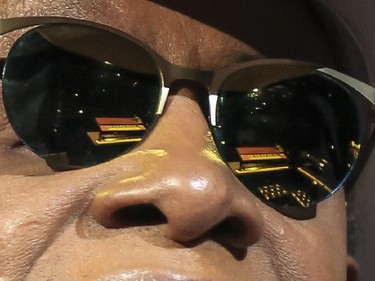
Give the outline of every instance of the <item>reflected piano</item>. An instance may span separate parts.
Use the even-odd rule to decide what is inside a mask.
[[[100,146],[104,145],[121,144],[125,143],[138,142],[142,140],[142,135],[146,132],[146,128],[140,117],[97,117],[95,119],[98,126],[99,131],[93,132],[86,132],[94,144]]]
[[[288,160],[283,148],[279,145],[275,146],[250,147],[237,147],[236,150],[239,157],[239,162],[229,162],[228,164],[234,172],[236,174],[251,174],[255,173],[277,171],[289,169]]]

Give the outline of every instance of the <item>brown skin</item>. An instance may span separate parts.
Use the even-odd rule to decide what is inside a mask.
[[[346,280],[348,260],[346,252],[346,222],[344,193],[340,191],[319,205],[316,218],[305,221],[298,221],[285,217],[262,203],[242,185],[220,159],[213,144],[209,129],[196,100],[197,95],[206,94],[181,83],[173,92],[163,116],[152,133],[143,144],[128,154],[103,164],[81,170],[59,173],[52,172],[42,160],[23,147],[17,146],[18,140],[7,122],[3,109],[0,105],[0,280],[7,280],[122,280],[165,280],[330,280]],[[28,15],[60,15],[78,17],[104,23],[123,30],[143,41],[168,60],[181,65],[204,69],[212,69],[233,63],[244,55],[254,57],[259,56],[253,49],[229,36],[178,13],[144,0],[104,1],[53,1],[45,3],[40,0],[26,1],[1,0],[0,17],[10,17]],[[122,226],[120,216],[110,216],[115,210],[144,203],[157,207],[168,220],[148,227],[142,218],[134,218],[136,226]],[[221,222],[235,218],[244,228],[231,228]],[[9,36],[1,41],[1,56],[5,56],[10,41]]]

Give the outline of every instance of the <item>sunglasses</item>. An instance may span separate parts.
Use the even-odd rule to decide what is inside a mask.
[[[310,219],[316,215],[316,204],[331,195],[356,174],[368,154],[367,150],[373,143],[373,124],[372,120],[375,95],[374,88],[355,79],[328,68],[320,68],[312,64],[287,60],[260,60],[237,64],[214,71],[204,71],[186,68],[169,63],[151,49],[126,33],[101,24],[76,19],[49,17],[0,19],[0,35],[24,28],[29,27],[13,44],[6,58],[1,60],[3,102],[9,122],[18,136],[31,150],[44,159],[54,170],[66,170],[92,166],[114,158],[131,150],[145,139],[163,112],[171,84],[180,79],[195,80],[208,89],[207,108],[207,119],[220,155],[240,182],[261,200],[284,215],[296,219]]]

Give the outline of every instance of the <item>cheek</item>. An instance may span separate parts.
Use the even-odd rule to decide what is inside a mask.
[[[265,234],[265,242],[275,267],[280,268],[282,272],[298,272],[301,277],[305,276],[310,280],[344,280],[346,272],[346,220],[344,199],[343,192],[339,191],[329,199],[319,204],[316,218],[304,221],[298,221],[286,218],[268,210],[264,211],[265,217],[267,224],[267,230]]]
[[[93,186],[88,182],[80,182],[73,175],[68,179],[62,173],[61,175],[40,177],[8,176],[0,175],[0,263],[0,275],[3,273],[9,276],[14,276],[15,280],[21,280],[23,275],[28,271],[32,264],[61,230],[67,222],[78,209],[84,207],[84,203],[87,201],[88,191]]]

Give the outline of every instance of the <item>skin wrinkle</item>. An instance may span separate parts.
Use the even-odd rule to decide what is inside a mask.
[[[296,259],[293,253],[285,246],[280,243],[282,247],[279,248],[277,252],[273,251],[273,247],[275,247],[274,243],[266,239],[265,245],[268,250],[269,256],[274,257],[270,259],[274,273],[278,278],[278,280],[290,280],[290,277],[297,281],[302,280],[312,280],[304,271],[302,264],[296,264]],[[287,242],[285,239],[284,241],[277,235],[272,239],[280,239],[283,243]],[[279,256],[283,259],[278,258]]]
[[[3,131],[0,131],[0,159],[3,159],[0,162],[0,175],[13,174],[34,175],[44,175],[53,174],[53,171],[46,165],[45,161],[35,154],[29,149],[20,142],[20,140],[6,120],[7,124]]]
[[[294,253],[288,250],[288,246],[293,248],[293,241],[288,241],[285,237],[285,233],[283,228],[277,229],[273,222],[266,219],[266,226],[274,231],[268,231],[264,237],[265,246],[270,257],[274,257],[270,259],[274,272],[278,276],[278,280],[290,280],[290,277],[297,281],[300,280],[311,280],[304,271],[304,266],[301,264],[296,264],[297,259],[299,261],[301,260],[295,256],[298,253]],[[274,244],[276,240],[278,243]],[[282,259],[278,258],[282,256]]]
[[[271,261],[276,273],[283,274],[279,276],[279,280],[290,280],[291,276],[293,276],[293,280],[315,280],[305,269],[310,261],[309,259],[305,260],[299,252],[291,252],[289,249],[296,247],[301,243],[298,239],[301,235],[296,235],[292,236],[284,231],[285,227],[281,228],[280,226],[293,223],[293,220],[286,217],[280,217],[280,224],[275,224],[275,221],[268,220],[266,215],[265,219],[267,227],[273,230],[265,232],[265,242],[270,255],[274,257]],[[330,200],[332,201],[324,201],[318,205],[317,217],[312,220],[300,222],[294,230],[301,233],[306,231],[308,227],[309,239],[309,247],[313,249],[320,249],[318,248],[328,249],[331,245],[324,246],[315,238],[319,237],[319,233],[315,234],[314,224],[325,223],[318,221],[326,219],[320,215],[322,209],[333,202],[337,205],[337,201]],[[333,268],[324,268],[324,260],[319,261],[322,265],[319,269],[323,275],[327,271],[332,271]],[[344,193],[342,189],[332,196],[344,199]],[[341,215],[336,219],[346,221],[341,217],[345,213],[343,209],[344,205],[340,205],[341,211],[337,211]],[[286,239],[286,237],[294,237],[294,240]],[[341,238],[339,237],[332,237],[332,239]],[[299,263],[294,262],[299,260]],[[344,241],[341,243],[345,245]]]
[[[276,274],[269,266],[271,262],[269,257],[265,256],[265,252],[263,251],[264,243],[262,238],[259,243],[255,244],[247,249],[249,257],[250,256],[254,258],[247,260],[238,261],[238,264],[233,268],[237,268],[237,272],[241,272],[241,268],[246,268],[256,271],[256,278],[251,275],[237,275],[233,274],[229,279],[222,279],[218,278],[217,280],[258,280],[277,281]],[[214,268],[217,263],[223,266],[222,260],[219,260],[225,255],[230,254],[226,251],[211,256],[207,261],[209,264],[209,266]],[[213,252],[217,249],[215,249],[218,245],[210,241],[211,242],[206,243],[207,251]],[[196,247],[196,252],[201,253],[205,249],[202,247]],[[227,263],[231,266],[232,261],[228,260]],[[262,264],[260,267],[258,263]],[[217,270],[223,269],[221,267]],[[272,279],[271,275],[274,276]]]
[[[173,272],[173,268],[178,267],[184,264],[190,265],[191,264],[199,264],[199,256],[192,252],[187,253],[189,257],[185,260],[173,259],[173,249],[169,250],[165,253],[158,255],[159,248],[156,248],[151,245],[149,248],[153,250],[148,257],[147,261],[151,264],[153,260],[164,260],[168,257],[168,262],[171,267],[170,271]],[[122,250],[118,253],[119,246],[123,237],[133,235],[131,229],[129,235],[118,236],[112,240],[115,242],[107,248],[111,251],[103,253],[106,257],[107,254],[114,255],[120,259],[128,254]],[[63,234],[63,239],[68,242],[66,249],[75,249],[71,244],[75,245],[78,242],[74,242],[74,237],[73,239],[74,234],[71,230]],[[136,253],[140,255],[145,254],[137,249],[138,244],[143,242],[135,236],[134,236],[133,241],[133,249]],[[98,247],[101,248],[101,243],[105,240],[97,241],[84,240],[79,242],[85,245],[89,249],[93,249],[89,245],[93,243],[98,244]],[[81,274],[83,276],[87,276],[87,280],[91,280],[96,277],[93,272],[86,272],[82,271]],[[83,260],[81,259],[85,266],[92,264],[90,258],[86,259],[83,255]],[[68,255],[74,258],[81,253],[77,252],[73,252],[69,251]],[[73,278],[78,275],[67,276],[68,280],[77,280]],[[55,263],[60,263],[59,257],[53,257]],[[172,259],[169,259],[169,252]],[[77,249],[80,247],[74,247]],[[98,265],[99,268],[102,265]],[[114,264],[113,267],[117,267]],[[105,259],[103,261],[105,264]],[[157,255],[155,259],[155,255]],[[73,272],[75,273],[75,269]]]
[[[18,270],[16,275],[12,268],[25,268],[25,272],[33,265],[54,242],[77,213],[81,213],[86,206],[81,204],[82,201],[89,202],[93,191],[97,189],[103,178],[109,178],[114,176],[121,170],[127,169],[123,164],[118,166],[106,163],[101,165],[96,166],[97,172],[95,177],[87,176],[84,180],[80,175],[83,170],[69,172],[69,177],[77,178],[76,185],[71,187],[70,189],[62,190],[60,195],[55,197],[54,201],[50,201],[50,205],[43,206],[45,215],[39,221],[32,219],[31,221],[27,218],[33,218],[32,211],[25,209],[17,209],[25,215],[18,215],[22,219],[13,222],[16,227],[9,227],[9,224],[1,222],[14,221],[12,220],[7,220],[8,216],[17,216],[17,213],[12,212],[3,214],[0,218],[0,241],[13,241],[14,237],[30,232],[41,233],[46,232],[55,234],[46,237],[34,235],[34,242],[26,248],[8,243],[6,247],[0,249],[0,260],[5,261],[9,260],[5,267],[0,268],[0,274],[7,274],[10,276],[14,276],[14,280],[20,279],[26,276],[22,275],[22,270]],[[33,202],[37,202],[39,194],[48,194],[48,190],[52,190],[50,186],[45,186],[43,177],[33,177],[34,183],[30,184],[31,177],[23,177],[1,176],[0,182],[10,182],[14,186],[8,186],[11,191],[6,196],[22,206],[34,206]],[[53,183],[57,186],[64,186],[65,176],[65,172],[54,175]],[[22,182],[27,182],[27,186],[31,189],[26,193],[18,190],[24,186]],[[8,209],[12,209],[8,199],[3,204],[0,198],[0,206],[6,204]],[[127,156],[129,158],[140,155],[144,155],[148,153],[146,151]],[[6,256],[1,251],[12,252],[12,257]],[[47,241],[43,247],[38,246],[42,240]],[[24,225],[26,229],[20,232],[19,225]],[[31,260],[35,262],[25,264],[24,260]],[[125,161],[131,166],[133,161]],[[65,213],[72,214],[68,217],[65,217]],[[43,230],[49,225],[48,231]],[[36,194],[29,192],[36,190]],[[155,155],[161,154],[158,150]],[[52,226],[50,221],[54,221]]]
[[[54,214],[55,210],[59,210],[60,213],[64,213],[67,211],[73,215],[77,212],[73,210],[78,207],[74,203],[74,201],[81,201],[79,199],[69,200],[69,204],[61,204],[64,200],[60,201],[57,197],[56,201],[52,201],[49,206],[45,206],[45,215],[38,220],[28,220],[33,217],[32,212],[25,209],[18,210],[27,216],[18,216],[23,219],[14,223],[17,225],[25,225],[25,231],[18,227],[13,230],[18,232],[11,231],[7,233],[6,237],[1,237],[0,240],[7,241],[13,241],[14,238],[24,233],[26,234],[30,232],[43,233],[52,220],[53,217],[54,224],[53,229],[49,229],[47,232],[56,234],[46,237],[34,235],[34,242],[26,248],[22,246],[19,250],[17,245],[13,245],[9,243],[3,249],[12,252],[14,258],[5,256],[0,249],[0,258],[2,261],[6,260],[10,260],[9,264],[1,269],[4,273],[14,277],[16,281],[19,278],[24,278],[28,268],[31,268],[33,264],[29,261],[34,261],[38,259],[48,247],[52,244],[59,233],[58,228],[62,231],[68,223],[69,217],[57,219],[61,216]],[[22,183],[18,184],[16,181],[16,187],[11,187],[12,194],[8,195],[14,198],[18,196],[18,204],[24,201],[24,206],[34,205],[30,202],[36,202],[33,197],[37,200],[39,194],[33,194],[29,192],[26,194],[22,194],[16,193],[18,185],[22,186]],[[78,197],[82,196],[85,192],[76,192],[72,193],[68,191],[63,192],[63,193],[60,197],[66,200],[71,196]],[[0,235],[4,235],[5,231],[14,229],[1,222],[2,227],[0,233]],[[13,216],[18,215],[13,213],[5,213],[0,220],[8,221],[7,216]],[[18,180],[28,180],[27,184],[32,189],[38,190],[38,189],[30,185],[30,179],[26,178],[18,178]],[[58,177],[62,181],[65,174],[60,174],[56,176],[56,183],[59,183]],[[18,268],[20,266],[26,270],[13,272],[12,268]],[[35,186],[40,186],[43,179],[39,178],[39,182],[34,183]],[[28,259],[29,263],[22,263],[22,259]],[[15,182],[13,178],[10,182]],[[39,244],[43,244],[40,248]],[[18,267],[16,263],[20,263]],[[59,208],[55,207],[58,204]],[[51,188],[47,186],[46,188]]]
[[[95,178],[89,178],[85,180],[84,178],[79,178],[76,185],[81,186],[78,193],[75,187],[72,187],[76,191],[62,190],[62,194],[60,197],[66,200],[62,200],[58,198],[50,202],[50,204],[45,210],[45,219],[39,222],[37,221],[32,222],[28,221],[28,216],[18,216],[24,218],[19,222],[13,222],[17,225],[20,224],[24,220],[28,222],[25,226],[27,229],[31,227],[39,231],[37,232],[43,232],[44,225],[48,225],[48,221],[50,221],[51,212],[54,210],[58,210],[62,213],[70,213],[73,217],[76,212],[80,213],[84,206],[81,206],[80,202],[85,201],[89,202],[88,193],[96,189],[96,186],[100,185],[101,179],[104,176],[98,172]],[[16,199],[17,204],[24,202],[23,206],[32,206],[34,205],[26,202],[33,202],[38,196],[40,191],[34,195],[29,191],[37,191],[41,188],[38,188],[44,180],[43,177],[24,177],[0,176],[0,181],[4,183],[12,183],[12,185],[8,184],[8,187],[11,192],[7,193],[8,198]],[[1,253],[1,249],[9,249],[9,247],[14,248],[13,253],[18,257],[24,257],[26,258],[32,255],[35,261],[49,247],[47,246],[52,244],[56,236],[48,238],[49,241],[45,247],[39,249],[38,252],[32,244],[31,246],[33,254],[24,249],[17,251],[17,245],[13,245],[9,244],[5,247],[0,249],[0,260],[5,260],[5,257]],[[3,215],[0,219],[0,226],[2,226],[0,234],[0,241],[13,241],[1,236],[6,232],[8,237],[14,237],[15,233],[12,231],[6,231],[14,229],[14,227],[9,227],[9,224],[1,223],[1,221],[7,222],[7,218]],[[65,173],[55,174],[53,183],[57,186],[65,184],[61,184],[58,182],[65,182]],[[114,165],[117,169],[106,175],[104,178],[116,175],[118,171],[124,169],[123,165],[118,166]],[[18,186],[22,187],[24,184],[21,183],[26,181],[29,188],[28,193],[20,192],[18,190]],[[63,225],[67,225],[71,221],[69,216],[65,222],[61,221],[55,225],[57,227],[61,227],[63,232]],[[77,198],[71,201],[65,206],[61,205],[60,202],[66,202],[71,195]],[[22,209],[18,209],[18,212],[29,213],[29,211]],[[44,193],[48,194],[49,186],[42,186],[47,191]],[[69,172],[70,177],[74,177],[74,173],[80,173],[78,172]],[[141,152],[139,153],[134,155],[145,154],[151,155],[147,152]],[[59,231],[51,231],[57,235],[58,235]],[[82,195],[83,196],[88,199],[82,200]],[[18,262],[22,262],[23,258],[20,258]],[[56,213],[53,217],[56,222]],[[95,167],[100,171],[100,166]],[[1,268],[6,273],[7,269]],[[160,155],[159,150],[155,154]],[[12,214],[13,216],[17,216],[17,214]],[[32,267],[31,263],[28,267]],[[104,164],[101,166],[108,165],[108,164]],[[8,205],[10,203],[4,202]],[[59,207],[55,208],[57,204]],[[75,211],[78,206],[79,208]],[[131,161],[126,162],[131,163]],[[11,208],[11,206],[6,207]]]

